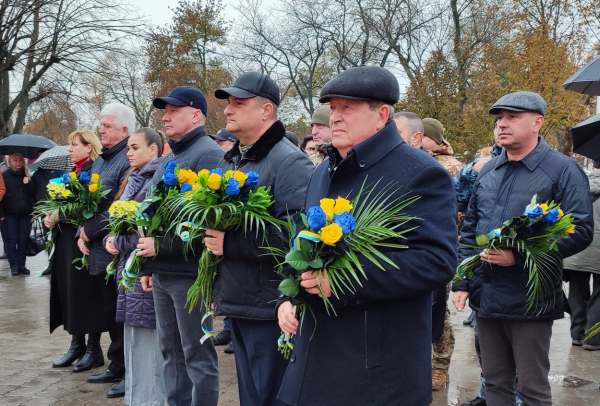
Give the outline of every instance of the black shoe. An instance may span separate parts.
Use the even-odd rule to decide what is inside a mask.
[[[231,340],[231,331],[229,330],[223,330],[216,336],[212,338],[213,345],[217,346],[222,345],[227,345]]]
[[[573,339],[572,341],[572,345],[575,346],[582,346],[583,344],[583,340],[577,340]]]
[[[68,350],[62,358],[52,364],[52,368],[57,368],[68,367],[74,362],[78,360],[83,357],[86,352],[85,335],[72,335],[72,339],[71,344]]]
[[[0,253],[0,259],[7,259],[7,256],[5,252],[4,251],[1,255]]]
[[[117,398],[124,397],[125,395],[125,379],[123,378],[119,383],[112,388],[111,388],[107,394],[107,398]]]
[[[234,348],[231,340],[225,347],[223,351],[228,354],[233,354],[234,352]]]
[[[476,397],[476,398],[470,401],[465,402],[460,405],[462,406],[485,406],[487,405],[486,400],[479,397]]]
[[[103,372],[92,376],[87,379],[88,383],[110,383],[119,382],[124,379],[124,373],[117,374],[108,369]]]
[[[15,276],[20,274],[19,269],[11,269],[11,275]]]
[[[466,325],[471,326],[473,321],[474,321],[475,315],[474,311],[472,311],[469,317],[463,321],[463,325]]]
[[[50,266],[49,266],[40,274],[43,276],[45,276],[50,275],[52,271]]]
[[[583,347],[584,350],[592,351],[596,351],[600,350],[600,345],[585,344],[584,342]]]
[[[19,269],[19,273],[22,274],[29,275],[31,272],[27,268],[23,267]]]
[[[84,356],[81,359],[75,366],[73,370],[75,373],[87,371],[98,367],[104,366],[105,363],[103,354],[100,345],[100,341],[101,333],[96,333],[92,334],[89,334],[86,352]]]

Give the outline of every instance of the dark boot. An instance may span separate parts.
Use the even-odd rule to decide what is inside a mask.
[[[85,335],[72,335],[72,339],[71,344],[68,350],[64,356],[59,360],[53,363],[52,367],[57,368],[68,367],[74,362],[82,357],[86,352]]]
[[[101,333],[97,333],[93,334],[89,334],[86,352],[82,359],[74,366],[73,372],[82,372],[90,370],[104,365],[105,363],[103,354],[100,345],[100,341]]]

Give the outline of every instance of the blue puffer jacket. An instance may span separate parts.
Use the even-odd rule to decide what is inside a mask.
[[[120,286],[117,301],[117,305],[116,322],[124,322],[127,326],[132,327],[152,329],[156,328],[156,319],[152,292],[144,292],[139,279],[134,289],[126,293],[124,288]],[[160,165],[160,158],[147,164],[139,171],[132,172],[128,179],[125,189],[119,200],[123,201],[132,200],[140,202],[144,199],[151,184],[152,177],[157,169]],[[139,235],[135,233],[114,237],[113,242],[116,249],[121,253],[117,273],[117,282],[120,282],[122,275],[121,273],[127,260],[138,244]],[[109,237],[105,236],[105,241]]]
[[[559,254],[564,258],[580,252],[591,243],[593,236],[593,210],[587,177],[573,160],[549,147],[540,137],[537,147],[521,161],[510,161],[505,151],[484,166],[474,186],[466,216],[459,251],[459,262],[480,252],[469,247],[476,245],[476,237],[501,226],[503,222],[521,215],[536,193],[538,202],[554,201],[561,204],[561,210],[574,216],[575,233],[558,242]],[[469,305],[479,316],[488,318],[553,320],[563,318],[562,280],[559,275],[553,282],[553,291],[549,292],[546,302],[553,300],[554,306],[540,314],[538,309],[528,312],[526,307],[528,288],[528,274],[525,269],[524,259],[520,254],[515,254],[516,265],[505,267],[485,263],[476,268],[472,280],[465,280],[454,286],[453,290],[469,291]]]

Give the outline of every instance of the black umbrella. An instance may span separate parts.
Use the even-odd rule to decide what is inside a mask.
[[[571,129],[573,140],[573,152],[583,155],[594,160],[600,161],[600,114],[597,114],[580,123]]]
[[[577,72],[564,82],[562,86],[567,90],[569,90],[584,94],[591,95],[600,96],[600,56],[598,56],[579,70]]]
[[[33,159],[37,158],[39,153],[57,146],[57,144],[44,137],[30,134],[14,134],[1,140],[0,141],[0,155],[9,155],[15,153],[19,153],[26,158]]]

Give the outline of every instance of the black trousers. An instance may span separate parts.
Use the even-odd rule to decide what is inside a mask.
[[[476,317],[481,353],[483,374],[485,378],[485,395],[488,406],[505,406],[515,404],[515,383],[518,372],[518,378],[517,388],[524,405],[531,406],[552,406],[551,390],[548,375],[550,367],[549,352],[553,321],[548,319],[543,321],[496,319],[484,318]]]
[[[120,322],[115,322],[110,328],[108,332],[111,339],[111,343],[107,352],[107,357],[111,362],[108,368],[110,371],[118,375],[124,374],[125,372],[124,338],[124,323]]]
[[[583,340],[585,336],[585,331],[600,321],[600,274],[594,274],[590,272],[577,271],[569,270],[569,291],[568,302],[571,308],[571,338],[574,340]],[[595,345],[600,345],[600,336],[597,336],[586,342],[586,344]],[[593,276],[593,282],[591,292],[590,291],[590,280]]]
[[[284,405],[280,401],[276,400],[288,362],[278,351],[277,340],[281,333],[277,321],[273,320],[266,321],[245,319],[230,317],[231,323],[232,339],[235,352],[236,370],[237,369],[240,406],[273,406]]]

